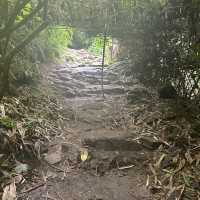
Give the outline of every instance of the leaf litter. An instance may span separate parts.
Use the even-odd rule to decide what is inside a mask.
[[[27,177],[33,168],[34,165],[39,162],[43,153],[47,151],[47,147],[51,140],[52,136],[63,133],[60,126],[63,120],[62,109],[56,98],[41,94],[37,96],[32,95],[30,91],[27,89],[18,97],[4,97],[0,103],[0,144],[1,142],[0,151],[0,197],[4,200],[13,200],[17,198],[17,190],[16,188],[25,182]]]
[[[133,122],[129,124],[129,128],[141,133],[136,139],[139,143],[150,141],[153,147],[156,143],[156,147],[152,153],[152,157],[149,161],[149,172],[147,176],[146,185],[154,195],[154,199],[169,200],[194,199],[200,199],[200,131],[195,127],[200,127],[200,122],[199,109],[194,106],[182,106],[181,104],[177,105],[176,102],[168,101],[163,101],[155,99],[155,101],[148,104],[132,105],[130,107],[132,119],[128,120]]]
[[[199,133],[200,121],[199,111],[192,111],[190,116],[185,108],[174,108],[175,101],[170,106],[170,102],[163,102],[156,100],[148,103],[131,105],[119,111],[119,115],[114,115],[117,117],[110,119],[113,127],[128,129],[138,133],[137,137],[131,139],[152,150],[152,157],[148,160],[149,172],[147,176],[146,187],[150,188],[151,192],[155,195],[155,199],[167,200],[196,199],[200,199],[200,137]],[[62,114],[62,110],[57,100],[47,96],[35,97],[29,93],[16,98],[4,98],[0,103],[0,133],[1,131],[0,140],[1,144],[0,149],[0,190],[1,196],[5,199],[10,195],[15,199],[16,189],[17,186],[26,180],[26,175],[29,170],[30,161],[41,159],[41,154],[45,152],[45,148],[54,136],[62,133],[61,124],[64,119]],[[80,155],[82,162],[88,161],[88,151],[83,149]],[[30,191],[37,187],[43,186],[44,182],[24,191]],[[131,168],[132,165],[122,166],[121,169]]]

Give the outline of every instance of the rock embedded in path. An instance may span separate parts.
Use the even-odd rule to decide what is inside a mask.
[[[56,164],[60,162],[61,162],[62,158],[62,146],[60,145],[57,145],[49,147],[48,153],[47,154],[44,159],[48,162],[48,163],[54,165],[52,164]]]
[[[62,142],[53,146],[50,146],[47,155],[45,156],[45,160],[51,165],[60,163],[63,160],[69,160],[74,163],[76,163],[80,154],[80,148],[77,146],[73,144],[67,143],[62,143]]]
[[[87,138],[83,141],[83,145],[84,144],[90,147],[97,149],[101,149],[107,151],[139,151],[143,150],[143,146],[140,144],[134,141],[128,140],[125,138],[101,138],[95,139]]]
[[[75,163],[79,160],[80,154],[80,147],[74,144],[66,143],[62,143],[62,148],[63,156],[65,159],[66,160],[73,162],[71,163]]]

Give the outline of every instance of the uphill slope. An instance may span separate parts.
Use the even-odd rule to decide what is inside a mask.
[[[141,134],[140,130],[134,129],[130,129],[131,116],[128,109],[126,97],[129,90],[134,87],[140,87],[136,80],[125,81],[115,72],[109,67],[105,69],[104,76],[104,90],[105,98],[102,98],[101,81],[101,59],[88,53],[84,50],[75,50],[69,49],[66,53],[61,64],[51,64],[46,71],[45,78],[48,82],[48,86],[54,89],[57,98],[62,101],[63,111],[65,114],[66,119],[62,124],[62,134],[58,135],[51,139],[47,155],[45,157],[46,164],[40,167],[39,174],[44,177],[46,181],[44,186],[26,194],[22,197],[37,200],[47,198],[51,199],[82,200],[144,200],[148,200],[152,199],[149,191],[145,188],[147,174],[145,170],[148,164],[148,158],[151,151],[150,147],[140,144],[135,139]]]

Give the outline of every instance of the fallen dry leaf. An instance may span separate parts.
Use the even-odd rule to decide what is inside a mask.
[[[2,199],[3,200],[16,200],[16,186],[14,181],[13,183],[12,183],[4,188]]]
[[[88,150],[86,149],[81,149],[80,155],[82,163],[83,162],[85,162],[88,158]]]

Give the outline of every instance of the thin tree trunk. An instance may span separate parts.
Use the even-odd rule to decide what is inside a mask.
[[[39,33],[45,29],[48,25],[48,21],[47,17],[48,11],[48,0],[40,1],[39,2],[35,9],[26,17],[20,22],[16,25],[14,24],[16,17],[18,14],[26,4],[30,2],[30,0],[17,0],[14,10],[7,23],[3,31],[0,31],[0,40],[5,38],[6,40],[5,46],[0,46],[0,50],[2,55],[3,55],[0,60],[0,74],[1,78],[0,91],[0,98],[4,96],[5,95],[9,94],[10,86],[10,82],[9,77],[11,62],[16,55],[19,51],[20,50],[25,48],[25,46],[29,44],[34,38],[38,36]],[[43,7],[44,15],[44,17],[43,21],[45,21],[41,24],[22,41],[14,48],[11,50],[9,52],[7,48],[8,46],[11,33],[18,29],[18,28],[22,26],[32,19]]]
[[[34,38],[35,40],[35,36],[36,38],[40,32],[41,33],[48,25],[48,23],[46,22],[44,22],[40,25],[29,35],[20,43],[11,51],[5,56],[5,59],[8,60],[12,59],[18,52],[19,50],[24,49]]]
[[[104,70],[105,60],[106,46],[106,42],[107,38],[106,27],[105,29],[104,35],[103,48],[102,63],[102,75],[101,79],[102,93],[103,98],[105,98],[104,91]]]

